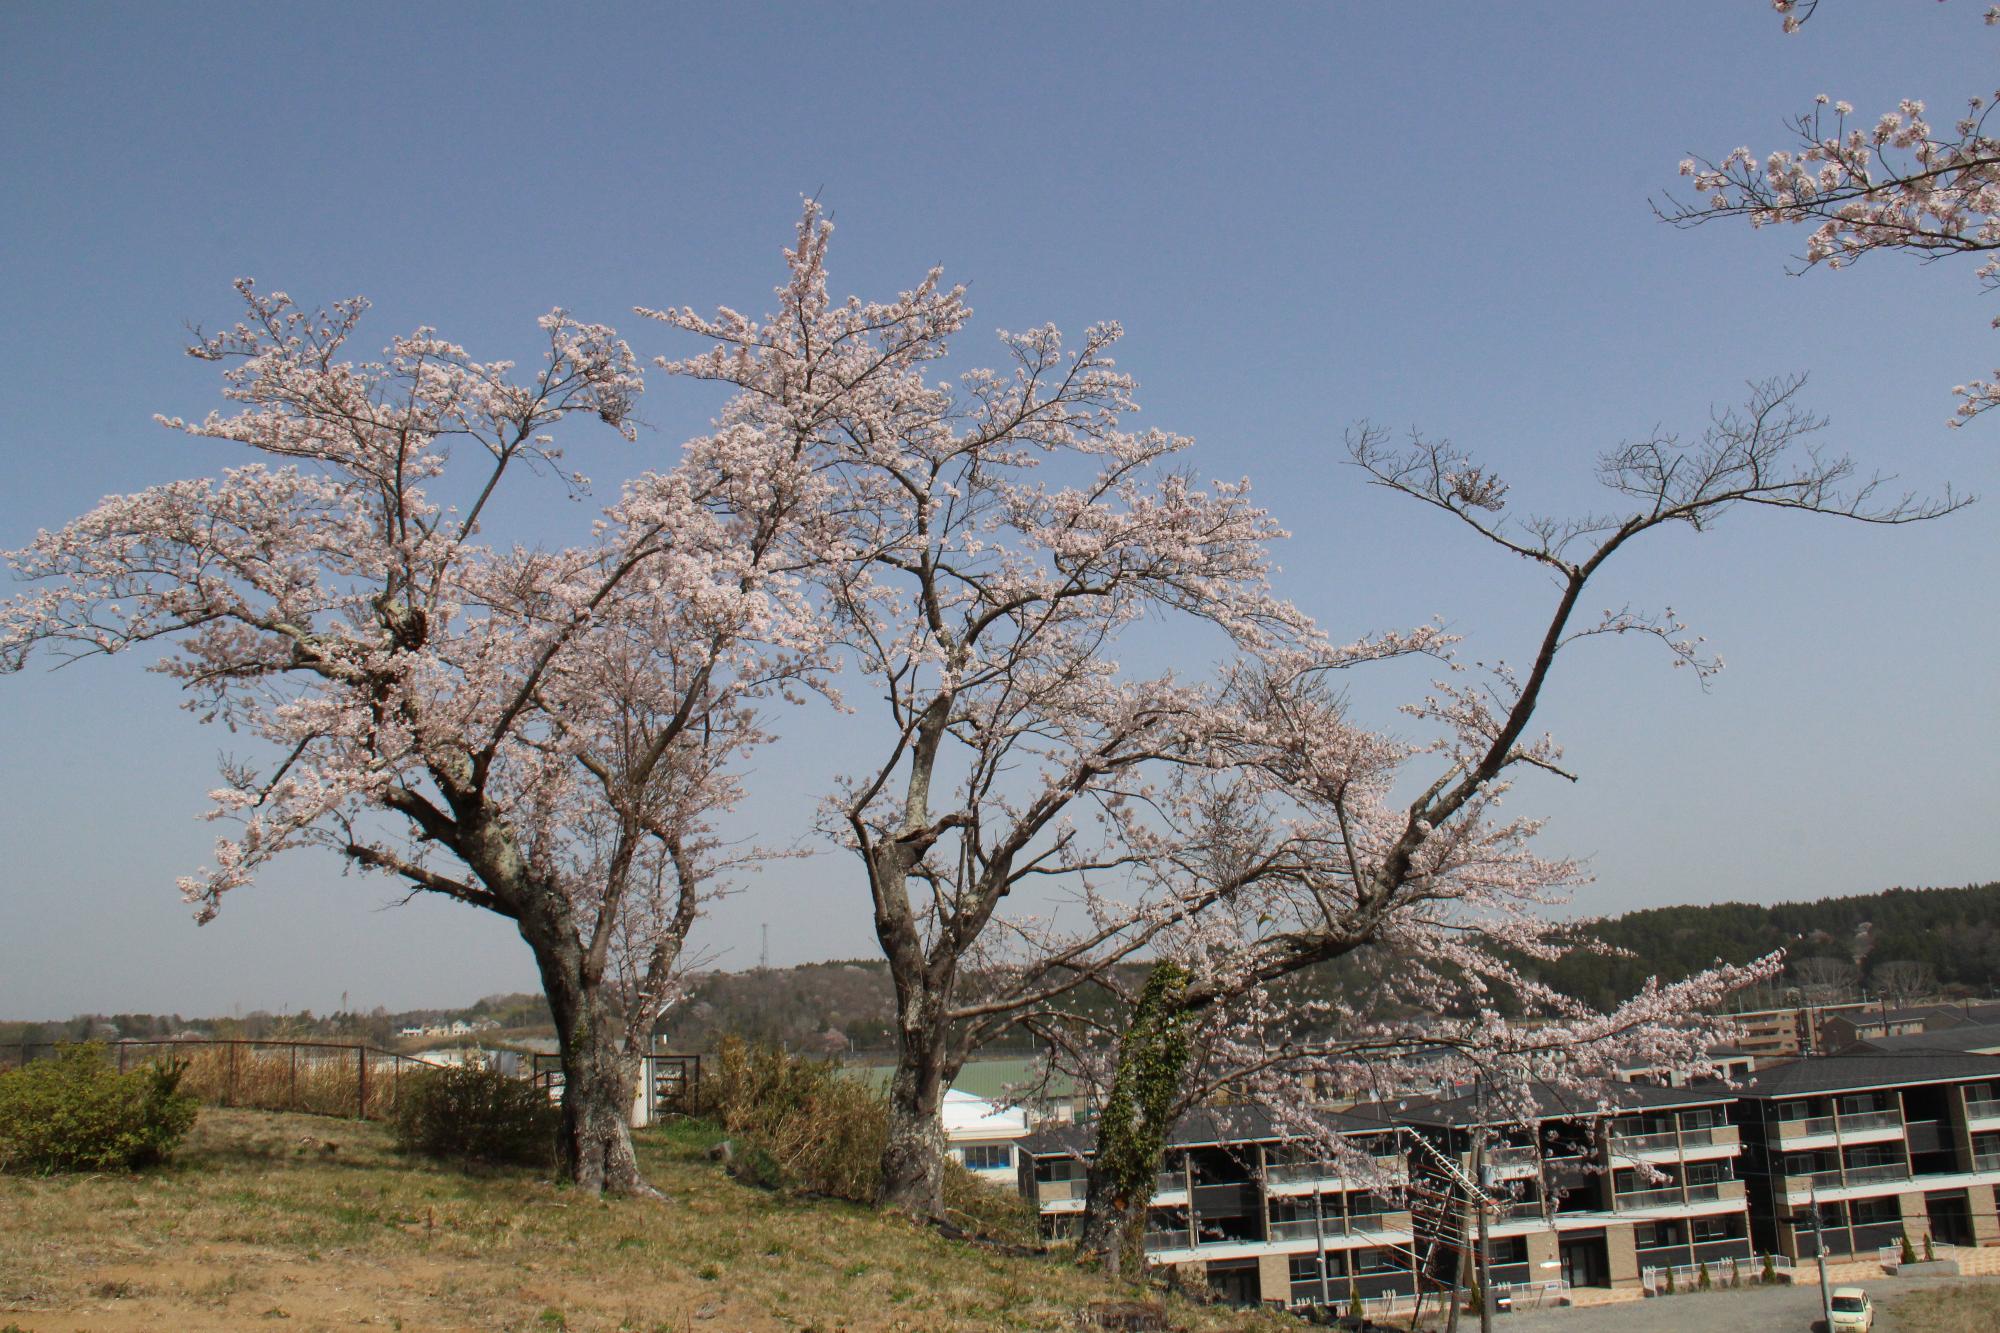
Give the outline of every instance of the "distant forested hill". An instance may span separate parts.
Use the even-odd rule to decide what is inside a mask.
[[[1677,980],[1719,960],[1740,964],[1782,947],[1792,958],[1829,957],[1859,962],[1862,987],[1868,988],[1872,970],[1894,961],[1928,964],[1940,986],[1983,994],[2000,985],[2000,882],[1959,888],[1891,889],[1879,893],[1766,906],[1730,903],[1648,909],[1590,923],[1587,933],[1632,953],[1630,958],[1577,953],[1540,971],[1554,985],[1600,1006],[1632,992],[1651,975]]]

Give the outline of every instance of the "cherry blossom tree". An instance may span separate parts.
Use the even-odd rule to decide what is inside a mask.
[[[926,1216],[941,1210],[941,1093],[975,1044],[1024,1010],[1065,992],[1132,947],[1144,917],[1091,903],[1091,878],[1133,863],[1130,833],[1159,770],[1201,753],[1223,710],[1214,683],[1121,670],[1111,656],[1141,619],[1171,615],[1221,648],[1261,649],[1310,632],[1302,616],[1268,591],[1266,545],[1279,531],[1238,482],[1202,482],[1176,463],[1189,441],[1164,432],[1126,430],[1134,385],[1112,363],[1117,325],[1091,327],[1071,351],[1052,327],[999,335],[1009,365],[927,380],[970,315],[962,288],[945,286],[936,269],[892,301],[831,300],[825,267],[830,224],[808,205],[773,316],[650,312],[713,343],[712,350],[664,368],[736,387],[718,430],[791,441],[837,499],[837,531],[808,552],[820,598],[883,725],[884,738],[825,802],[824,829],[859,859],[895,992],[896,1067],[880,1192],[884,1203]],[[1060,931],[1012,898],[1020,889],[1067,884],[1080,898],[1075,928]]]
[[[233,413],[164,424],[264,456],[222,474],[115,497],[8,557],[32,589],[0,606],[0,667],[15,671],[36,651],[63,660],[163,647],[155,668],[182,682],[192,711],[264,746],[263,760],[226,763],[211,818],[232,824],[209,868],[180,882],[204,922],[281,851],[318,846],[359,869],[511,919],[533,953],[556,1024],[563,1077],[562,1173],[591,1192],[646,1193],[628,1140],[632,1066],[670,999],[688,930],[734,854],[717,840],[711,821],[740,795],[733,768],[764,737],[755,710],[766,694],[810,675],[814,631],[780,559],[788,518],[812,480],[760,440],[724,433],[691,442],[675,467],[631,480],[577,547],[494,546],[485,532],[499,494],[536,483],[581,486],[561,473],[552,431],[576,417],[597,417],[630,441],[642,378],[630,349],[609,329],[556,312],[542,319],[543,361],[531,374],[474,359],[427,328],[395,339],[379,362],[344,359],[365,301],[314,313],[241,282],[246,318],[190,351],[221,364]]]
[[[1720,667],[1671,610],[1582,612],[1584,592],[1612,558],[1651,531],[1676,524],[1704,530],[1735,507],[1774,507],[1892,525],[1938,517],[1959,504],[1885,492],[1882,478],[1860,479],[1852,460],[1820,453],[1812,440],[1825,423],[1798,406],[1799,379],[1755,385],[1744,408],[1715,414],[1698,442],[1658,434],[1603,455],[1598,475],[1628,506],[1624,512],[1569,520],[1507,515],[1507,484],[1445,442],[1417,437],[1401,448],[1372,426],[1350,435],[1351,459],[1377,484],[1441,510],[1552,578],[1555,597],[1527,670],[1467,667],[1444,641],[1425,645],[1451,667],[1430,695],[1404,710],[1437,733],[1432,741],[1398,740],[1357,724],[1332,676],[1352,662],[1275,655],[1274,669],[1237,675],[1228,713],[1237,729],[1211,733],[1217,764],[1184,771],[1166,806],[1175,825],[1203,830],[1171,857],[1150,859],[1160,904],[1200,898],[1199,910],[1178,911],[1150,943],[1161,965],[1130,1003],[1102,1084],[1109,1090],[1087,1192],[1082,1247],[1115,1267],[1139,1261],[1143,1215],[1171,1121],[1226,1087],[1283,1115],[1299,1106],[1302,1079],[1380,1099],[1479,1075],[1501,1103],[1543,1084],[1585,1093],[1628,1063],[1701,1069],[1720,1028],[1700,1015],[1729,991],[1773,975],[1779,959],[1657,984],[1602,1014],[1536,980],[1532,965],[1572,948],[1573,930],[1549,919],[1581,870],[1532,852],[1538,822],[1498,813],[1513,775],[1526,768],[1571,778],[1552,739],[1530,728],[1559,656],[1582,638],[1639,635],[1665,644],[1671,661],[1705,679]],[[1284,983],[1342,959],[1359,966],[1351,988],[1314,997]]]
[[[1725,218],[1745,218],[1754,227],[1797,223],[1812,227],[1801,259],[1802,267],[1845,268],[1872,252],[1901,252],[1928,262],[1959,254],[1979,257],[1974,274],[1989,291],[2000,285],[2000,195],[2000,139],[1989,132],[1989,119],[2000,94],[1969,96],[1946,130],[1933,126],[1923,100],[1906,98],[1870,122],[1856,116],[1851,104],[1820,95],[1812,108],[1789,121],[1793,143],[1761,157],[1742,146],[1718,158],[1690,156],[1679,167],[1702,197],[1690,200],[1670,199],[1655,211],[1678,226],[1691,227]],[[2000,370],[1990,379],[1975,379],[1953,388],[1960,401],[1950,424],[1958,427],[2000,402]],[[1787,32],[1797,32],[1818,8],[1818,0],[1774,0]],[[2000,24],[2000,5],[1984,13],[1986,25]]]

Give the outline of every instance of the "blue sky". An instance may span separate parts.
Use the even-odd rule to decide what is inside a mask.
[[[991,328],[1121,319],[1147,422],[1195,436],[1204,471],[1252,477],[1287,527],[1285,589],[1337,633],[1444,617],[1477,656],[1520,656],[1547,588],[1338,464],[1341,431],[1361,417],[1449,436],[1513,479],[1516,498],[1563,510],[1591,506],[1594,453],[1657,426],[1691,432],[1747,379],[1805,370],[1832,443],[1916,486],[1994,491],[2000,419],[1949,432],[1950,386],[2000,363],[1991,307],[1965,266],[1870,262],[1848,273],[1786,276],[1798,233],[1667,229],[1648,210],[1687,151],[1777,146],[1784,117],[1823,90],[1871,113],[1911,94],[1945,109],[1985,87],[2000,40],[1968,2],[1829,6],[1795,38],[1756,0],[1688,0],[1674,5],[973,6],[135,7],[15,4],[0,10],[0,293],[0,546],[15,546],[109,494],[231,462],[152,426],[153,412],[196,414],[216,402],[212,369],[180,356],[187,323],[226,321],[239,274],[315,302],[368,294],[372,340],[427,322],[486,357],[528,354],[536,315],[557,304],[626,329],[646,356],[686,348],[629,316],[632,305],[765,306],[801,195],[818,193],[836,217],[835,282],[870,295],[906,286],[933,262],[972,286],[974,364]],[[1707,694],[1638,644],[1590,643],[1561,669],[1545,716],[1584,781],[1525,784],[1515,804],[1550,816],[1549,848],[1593,858],[1585,910],[1724,898],[1776,899],[1993,877],[2000,507],[1988,502],[1938,525],[1889,532],[1745,513],[1708,535],[1667,534],[1618,570],[1604,600],[1676,607],[1731,663]],[[198,814],[226,739],[177,712],[169,684],[119,660],[0,680],[0,1014],[432,1003],[532,985],[527,951],[503,923],[445,903],[386,909],[387,889],[306,857],[282,867],[197,931],[171,885],[209,850]],[[718,910],[701,941],[728,966],[753,962],[763,921],[775,963],[873,952],[854,867],[832,854],[774,868]],[[804,821],[844,725],[802,716],[761,766],[744,827],[786,837]],[[655,381],[640,445],[579,439],[575,464],[603,482],[661,459],[716,406],[696,388]],[[1415,681],[1385,677],[1356,691],[1385,726]],[[542,515],[552,542],[586,514]]]

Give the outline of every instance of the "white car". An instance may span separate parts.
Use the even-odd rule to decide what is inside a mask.
[[[1869,1333],[1873,1326],[1874,1309],[1864,1290],[1856,1287],[1842,1287],[1834,1290],[1831,1297],[1831,1333]]]

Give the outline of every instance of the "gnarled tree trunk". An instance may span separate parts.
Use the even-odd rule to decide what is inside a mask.
[[[543,894],[541,904],[521,913],[520,932],[533,950],[556,1026],[563,1077],[562,1123],[557,1152],[559,1175],[588,1193],[658,1197],[641,1176],[632,1145],[629,1120],[634,1097],[633,1066],[625,1047],[622,1019],[607,1003],[601,967],[593,969],[575,930],[567,904]]]
[[[943,1213],[943,1168],[945,1145],[941,1112],[947,1062],[938,1031],[899,1031],[899,1059],[889,1092],[887,1137],[882,1160],[877,1202],[921,1218],[937,1217]]]

